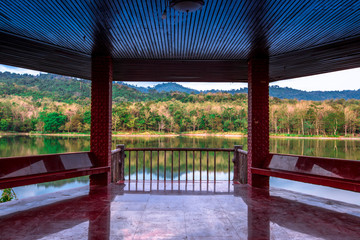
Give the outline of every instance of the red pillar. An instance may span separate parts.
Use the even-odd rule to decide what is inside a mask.
[[[252,57],[248,63],[248,184],[255,187],[265,188],[269,188],[269,177],[253,174],[251,172],[251,167],[262,167],[269,153],[269,60],[267,56],[263,56],[261,57]]]
[[[92,58],[91,81],[92,79],[91,92],[91,152],[95,153],[97,159],[96,166],[111,166],[111,129],[112,97],[112,76],[113,72],[112,65],[112,58],[107,56],[93,56]],[[93,175],[90,176],[90,185],[106,185],[110,183],[111,179],[109,171],[108,173]]]

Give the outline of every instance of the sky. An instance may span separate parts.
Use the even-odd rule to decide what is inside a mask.
[[[315,75],[311,76],[280,81],[274,82],[269,85],[276,85],[282,87],[288,87],[301,90],[310,91],[318,91],[351,90],[355,90],[360,89],[360,68],[353,68],[355,69],[346,70],[323,74]],[[247,87],[246,83],[195,83],[186,82],[182,83],[178,83],[186,87],[198,90],[209,90],[214,89],[225,90],[236,89],[240,88]],[[26,73],[29,74],[36,75],[41,72],[32,70],[20,68],[4,65],[0,65],[0,72],[5,72],[5,71],[22,74]],[[142,86],[144,87],[153,86],[160,83],[158,82],[125,82],[132,85]]]

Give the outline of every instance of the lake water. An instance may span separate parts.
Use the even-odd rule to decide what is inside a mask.
[[[89,151],[90,147],[90,137],[48,136],[0,136],[0,157],[19,156],[84,151]],[[360,141],[356,140],[338,140],[279,138],[270,138],[270,151],[276,153],[286,153],[300,155],[339,158],[355,160],[360,160]],[[233,148],[234,145],[243,145],[244,149],[247,150],[247,138],[231,137],[115,137],[113,140],[113,150],[117,144],[124,144],[128,147],[189,147],[212,148]],[[356,204],[360,204],[360,194],[336,189],[291,181],[281,179],[271,178],[270,183],[272,187],[277,187],[300,192],[324,197]],[[14,188],[18,198],[23,198],[70,188],[87,185],[88,183],[88,177],[79,177],[81,178],[68,179],[59,181],[26,186]],[[217,172],[216,174],[217,180],[228,180],[227,170],[228,154],[217,154]],[[199,178],[200,169],[198,164],[195,164],[195,179]],[[145,178],[149,180],[149,163],[146,162]],[[130,172],[132,180],[135,177],[134,168],[133,165]],[[185,172],[181,168],[181,179],[185,179]],[[139,179],[143,178],[141,170],[139,174]],[[192,172],[189,172],[189,179],[192,179]],[[207,175],[202,167],[203,176]],[[183,154],[181,157],[181,164],[184,160]],[[126,162],[125,168],[127,173],[128,166]],[[143,169],[140,161],[139,169]],[[173,159],[178,159],[176,153]],[[173,171],[177,172],[176,165]],[[213,178],[212,172],[209,179]],[[159,157],[163,160],[163,154]],[[163,166],[160,160],[160,168]],[[153,166],[153,172],[155,172],[155,166]],[[156,175],[153,175],[153,179],[156,179]],[[206,161],[204,156],[202,161]],[[167,179],[171,174],[167,174]],[[164,177],[160,175],[160,179]],[[192,158],[190,153],[189,158]]]

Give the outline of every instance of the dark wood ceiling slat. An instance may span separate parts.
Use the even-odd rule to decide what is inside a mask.
[[[241,24],[244,20],[245,15],[243,10],[245,9],[244,1],[236,1],[237,5],[233,5],[233,10],[229,15],[229,21],[225,23],[233,26],[231,28],[227,28],[225,24],[224,28],[224,32],[226,32],[229,34],[224,34],[222,44],[217,46],[213,53],[215,57],[212,59],[216,59],[216,55],[220,55],[225,59],[230,57],[226,53],[230,47],[234,45],[230,43],[235,39],[236,34],[238,39],[240,37],[245,38],[239,35],[241,35],[242,34],[237,35],[237,34],[240,30],[242,26]],[[237,55],[241,58],[246,58],[246,54],[242,54],[244,53],[246,48],[246,44],[244,44],[236,43],[239,45],[236,47]],[[231,34],[228,33],[233,33]]]
[[[25,37],[67,48],[84,53],[91,54],[94,44],[94,31],[98,31],[96,22],[101,21],[101,15],[105,19],[115,18],[109,24],[111,28],[107,37],[113,42],[107,47],[113,47],[113,56],[117,58],[172,59],[239,59],[246,58],[251,50],[249,30],[256,34],[260,31],[265,31],[271,56],[316,46],[359,35],[360,29],[359,3],[355,0],[341,1],[332,0],[326,1],[306,0],[283,1],[271,0],[263,1],[207,0],[203,10],[188,15],[175,12],[173,9],[168,9],[168,16],[165,21],[161,19],[161,14],[165,6],[165,0],[152,1],[140,0],[111,1],[107,0],[102,1],[48,0],[31,1],[19,0],[15,1],[3,0],[1,7],[1,11],[14,21],[0,25],[2,31],[7,31]],[[259,4],[264,4],[265,13],[256,10]],[[251,21],[263,16],[263,23]],[[233,16],[233,12],[239,13]]]
[[[230,71],[229,75],[223,72],[215,73],[210,69],[214,79],[223,76],[226,81],[243,81],[246,77],[234,75],[243,73],[224,67],[226,61],[240,61],[244,64],[254,48],[264,44],[263,48],[269,48],[272,81],[288,77],[305,75],[350,67],[360,66],[360,53],[357,46],[353,41],[360,39],[360,2],[356,0],[329,0],[325,1],[311,0],[205,0],[205,6],[199,11],[187,14],[167,8],[167,16],[164,21],[161,16],[166,4],[165,0],[150,1],[146,0],[122,0],[118,1],[104,0],[81,1],[73,0],[39,0],[35,1],[17,0],[1,0],[0,5],[0,34],[2,43],[0,55],[0,63],[14,64],[41,70],[47,69],[51,72],[63,72],[68,68],[70,76],[89,76],[90,69],[79,69],[90,65],[89,60],[94,51],[109,50],[116,61],[121,60],[121,65],[126,61],[139,60],[144,68],[135,72],[134,62],[125,66],[124,73],[117,69],[121,77],[131,78],[122,80],[132,80],[141,76],[147,79],[157,76],[161,78],[171,77],[170,75],[153,72],[154,76],[145,76],[145,62],[176,60],[182,70],[188,69],[191,73],[199,75],[188,61],[197,60],[225,61],[215,68],[220,71]],[[161,62],[161,67],[169,67],[174,70],[174,65]],[[132,75],[126,75],[126,66],[131,66]],[[16,39],[14,44],[5,42],[5,39]],[[208,75],[203,74],[198,79],[202,79]],[[351,43],[345,47],[340,44]],[[53,62],[46,63],[44,58]],[[31,53],[31,48],[38,52]],[[74,58],[77,53],[80,59]],[[207,64],[206,69],[213,65]],[[229,65],[243,67],[243,65]]]

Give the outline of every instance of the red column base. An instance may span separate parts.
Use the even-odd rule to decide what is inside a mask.
[[[267,176],[259,175],[255,174],[251,174],[251,184],[248,185],[251,185],[253,187],[265,189],[269,189],[269,177]]]

